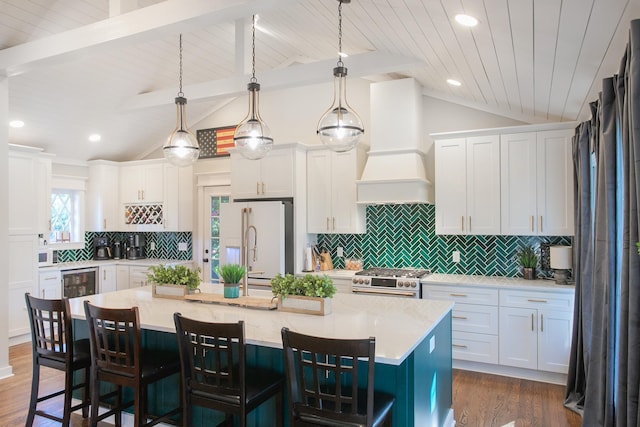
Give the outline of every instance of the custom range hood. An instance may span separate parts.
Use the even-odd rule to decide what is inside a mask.
[[[370,100],[371,104],[370,123],[370,149],[365,167],[360,180],[356,181],[358,190],[358,203],[363,204],[407,203],[430,203],[431,185],[427,178],[425,167],[425,155],[421,123],[422,119],[422,97],[420,85],[412,78],[402,79],[371,84]]]

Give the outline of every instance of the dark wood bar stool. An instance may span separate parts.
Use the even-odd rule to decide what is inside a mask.
[[[140,321],[137,307],[121,309],[113,309],[97,307],[85,301],[84,306],[89,329],[92,364],[91,369],[92,386],[91,397],[91,413],[90,426],[95,427],[99,421],[114,414],[116,426],[120,427],[122,423],[122,409],[134,406],[134,423],[135,427],[151,426],[164,421],[171,421],[171,417],[181,412],[179,406],[159,416],[147,414],[147,388],[150,384],[180,372],[179,358],[177,354],[164,351],[153,352],[142,348]],[[116,391],[101,397],[111,396],[115,398],[114,408],[98,416],[101,380],[116,385]],[[133,401],[122,402],[122,387],[129,387],[133,389]]]
[[[179,344],[182,374],[182,388],[183,426],[191,427],[191,411],[192,405],[218,410],[226,414],[226,420],[222,423],[233,425],[233,415],[239,416],[239,427],[245,427],[247,414],[272,397],[276,399],[275,425],[282,426],[282,399],[284,378],[282,374],[263,369],[254,369],[246,367],[246,358],[243,320],[236,323],[207,323],[183,317],[180,313],[175,313],[174,318]]]
[[[361,339],[333,339],[310,336],[294,332],[285,327],[282,331],[283,348],[286,374],[290,401],[290,426],[345,426],[392,426],[391,411],[395,398],[389,394],[374,391],[375,338]]]
[[[81,408],[83,417],[88,417],[89,398],[90,364],[91,364],[89,340],[85,339],[74,341],[68,299],[59,299],[51,300],[35,298],[26,292],[25,299],[31,328],[33,368],[32,383],[29,410],[26,423],[27,427],[32,425],[37,415],[60,422],[65,427],[69,426],[71,413]],[[42,366],[59,370],[65,372],[65,382],[64,389],[38,398],[40,371]],[[36,408],[38,403],[53,398],[64,394],[63,415],[59,417]],[[80,388],[84,389],[82,402],[72,407],[72,391]],[[83,377],[80,383],[74,385],[74,373],[79,370],[83,370]]]

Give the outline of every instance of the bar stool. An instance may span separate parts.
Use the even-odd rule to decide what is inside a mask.
[[[30,403],[26,426],[31,426],[36,415],[57,421],[65,427],[70,426],[70,417],[72,412],[82,408],[82,414],[85,419],[88,415],[89,399],[90,366],[91,362],[89,340],[85,339],[74,341],[68,299],[59,299],[51,300],[35,298],[26,292],[25,298],[31,329],[33,370]],[[38,397],[40,371],[41,366],[52,368],[65,372],[65,380],[64,389],[42,397]],[[64,394],[63,415],[59,417],[38,409],[36,404]],[[83,388],[83,398],[80,404],[72,406],[72,391]],[[83,377],[80,383],[74,385],[74,373],[79,370],[83,371]]]
[[[294,332],[285,327],[281,330],[282,335],[285,369],[290,399],[290,426],[355,426],[392,426],[391,411],[395,398],[388,393],[374,392],[375,347],[375,338],[361,339],[333,339],[310,336]]]
[[[275,423],[270,425],[282,426],[282,399],[284,378],[282,374],[263,369],[247,368],[244,335],[244,322],[232,323],[207,323],[183,317],[180,313],[174,313],[174,319],[178,338],[181,363],[183,426],[190,427],[192,423],[191,407],[195,405],[224,412],[226,416],[224,423],[232,425],[233,415],[237,415],[239,419],[239,427],[245,427],[247,414],[269,399],[275,397],[276,408]]]
[[[169,421],[171,417],[181,412],[179,407],[171,410],[160,416],[147,415],[147,388],[150,384],[180,372],[179,355],[169,352],[154,352],[142,348],[140,321],[137,307],[118,309],[102,308],[85,301],[84,306],[89,329],[92,364],[91,365],[92,390],[91,395],[91,427],[96,427],[99,421],[114,414],[116,427],[121,427],[123,409],[134,406],[134,427],[151,426],[163,421]],[[116,391],[101,397],[111,396],[115,397],[114,408],[98,416],[101,380],[116,385]],[[133,401],[122,402],[122,387],[129,387],[133,389]],[[147,423],[148,417],[152,420]]]

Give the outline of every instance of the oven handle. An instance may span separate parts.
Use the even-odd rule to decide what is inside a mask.
[[[407,292],[387,291],[379,289],[377,290],[372,290],[360,288],[352,288],[352,292],[355,293],[361,293],[372,294],[385,295],[400,296],[411,297],[415,297],[416,294],[411,292]]]

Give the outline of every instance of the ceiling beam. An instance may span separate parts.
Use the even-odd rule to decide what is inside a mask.
[[[283,8],[300,0],[168,0],[163,2],[116,16],[78,28],[12,47],[0,50],[0,72],[7,76],[19,75],[37,67],[61,63],[92,53],[110,50],[171,35],[225,22],[232,22],[259,12],[275,8]]]
[[[328,82],[332,81],[332,70],[336,65],[335,59],[331,59],[303,64],[297,64],[284,68],[271,70],[260,73],[257,77],[263,91],[268,90],[278,90]],[[402,71],[424,66],[424,62],[416,58],[381,52],[371,52],[349,56],[345,61],[350,77],[357,78],[371,75]],[[198,101],[203,102],[222,98],[239,96],[246,93],[249,76],[245,75],[190,85],[183,88],[183,92],[190,102]],[[176,94],[174,89],[164,89],[138,95],[127,100],[123,105],[123,109],[138,109],[155,107],[173,103]]]

